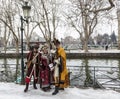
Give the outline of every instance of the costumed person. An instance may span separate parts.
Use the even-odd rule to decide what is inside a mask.
[[[43,91],[47,91],[50,90],[50,73],[49,62],[49,58],[48,47],[47,46],[43,46],[41,52],[42,50],[41,60],[40,73],[40,87]]]
[[[26,65],[27,69],[26,76],[25,80],[26,86],[24,90],[24,92],[27,92],[28,90],[29,84],[31,80],[32,75],[34,78],[33,85],[34,89],[37,89],[36,82],[37,84],[39,72],[39,67],[40,63],[41,55],[38,51],[39,46],[38,45],[34,45],[36,46],[33,46],[32,50],[27,54],[27,60]]]
[[[61,47],[60,42],[56,39],[55,38],[54,43],[56,47],[56,56],[54,62],[54,75],[55,85],[55,89],[53,93],[52,94],[52,95],[56,95],[59,91],[60,90],[64,90],[65,87],[66,89],[69,85],[68,72],[66,65],[66,55],[65,50]]]

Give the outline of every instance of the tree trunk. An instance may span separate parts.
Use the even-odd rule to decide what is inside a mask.
[[[19,74],[19,70],[21,70],[17,67],[19,67],[19,58],[17,58],[16,61],[17,65],[16,63],[16,67],[15,80],[17,84],[17,79]]]
[[[91,77],[89,68],[88,63],[88,59],[83,60],[86,62],[84,62],[85,64],[85,70],[86,78],[84,82],[84,86],[88,87],[86,86],[92,86],[93,82],[93,81]]]
[[[85,52],[88,52],[88,37],[89,39],[88,34],[88,28],[87,17],[87,13],[84,18],[85,22],[84,33],[85,31],[85,35],[84,48]]]
[[[85,40],[84,43],[84,48],[85,52],[88,52],[88,40]]]
[[[118,50],[120,50],[120,10],[118,9],[117,8],[117,12],[118,24]]]
[[[117,62],[119,62],[118,69],[118,79],[120,79],[120,60]]]
[[[4,34],[4,50],[5,54],[7,50],[7,41],[6,36],[7,38],[6,34],[7,30],[7,26],[5,24],[5,28],[4,26],[5,29]]]

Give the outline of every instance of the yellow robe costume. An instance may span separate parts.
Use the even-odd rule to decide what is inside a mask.
[[[66,55],[65,50],[61,47],[59,47],[57,51],[58,57],[61,57],[62,59],[62,67],[63,69],[60,75],[60,81],[64,82],[64,84],[60,84],[59,88],[60,87],[61,88],[65,88],[69,86],[68,72],[66,65]]]

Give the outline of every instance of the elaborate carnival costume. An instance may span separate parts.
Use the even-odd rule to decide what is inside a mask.
[[[55,91],[51,94],[54,95],[58,93],[60,89],[65,90],[63,89],[69,86],[68,71],[66,65],[66,54],[64,50],[60,45],[60,42],[58,41],[56,41],[55,44],[57,48],[56,53],[56,59],[58,59],[54,61],[54,68],[55,66],[54,71],[55,86]]]
[[[43,91],[47,91],[50,87],[50,75],[49,62],[49,57],[48,52],[46,47],[43,47],[42,50],[43,52],[41,57],[41,61],[40,74],[40,87]]]
[[[26,63],[27,68],[26,79],[25,77],[26,89],[25,87],[24,92],[27,92],[28,90],[29,85],[32,75],[34,78],[33,85],[34,89],[37,89],[36,84],[38,80],[39,71],[39,67],[41,58],[41,54],[37,51],[38,47],[39,46],[34,46],[33,50],[28,53],[27,58],[27,65]]]

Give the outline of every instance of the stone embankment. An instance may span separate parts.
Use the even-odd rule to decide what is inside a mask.
[[[73,59],[86,58],[120,58],[120,50],[107,50],[109,51],[101,50],[89,50],[91,51],[84,53],[86,52],[79,50],[81,51],[66,51],[67,55],[68,60],[69,59]],[[20,58],[21,57],[21,53],[6,53],[6,54],[4,53],[0,53],[0,58]],[[24,52],[24,57],[26,57],[27,53],[28,52]]]

